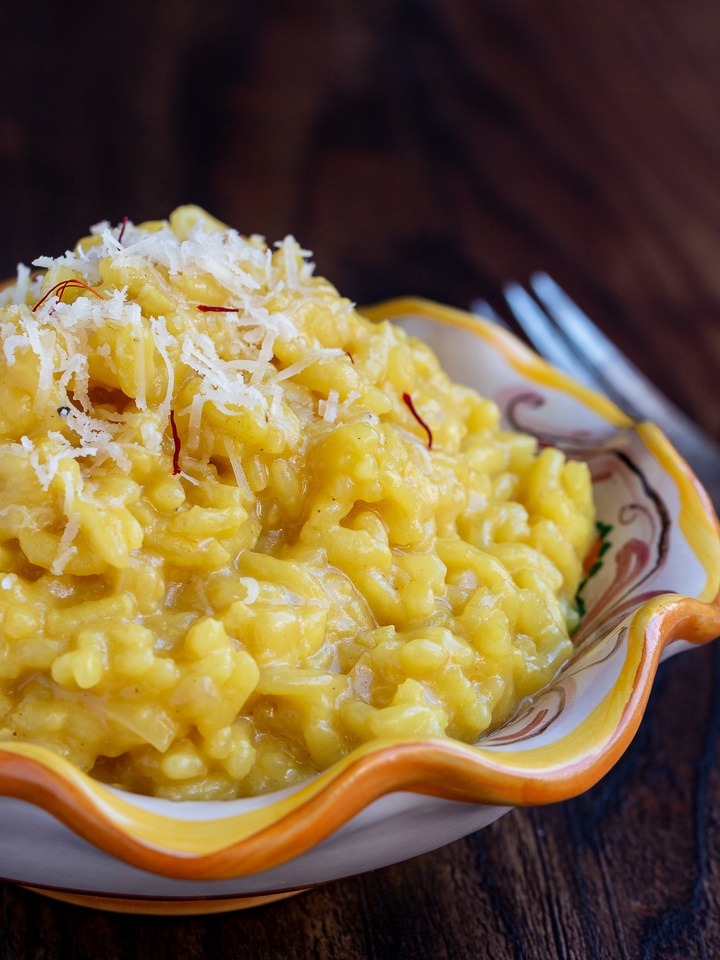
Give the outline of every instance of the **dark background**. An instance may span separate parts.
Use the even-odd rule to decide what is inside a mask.
[[[2,0],[0,63],[0,277],[41,254],[59,254],[98,220],[163,218],[177,204],[196,201],[243,232],[260,232],[273,241],[292,231],[342,292],[360,303],[413,292],[462,307],[481,297],[499,307],[501,282],[547,269],[631,358],[708,431],[720,436],[720,5],[714,0],[258,0],[125,0],[121,2]],[[122,917],[65,906],[1,885],[0,957],[5,958],[288,958],[660,958],[720,957],[720,706],[716,697],[717,654],[710,648],[680,657],[662,670],[640,733],[619,765],[587,795],[556,807],[514,812],[484,831],[420,859],[243,914],[174,920]]]

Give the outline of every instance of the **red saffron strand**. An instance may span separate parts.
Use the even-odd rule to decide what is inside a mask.
[[[118,243],[122,243],[123,238],[124,234],[128,221],[128,216],[125,216],[122,221],[121,228],[117,239]]]
[[[170,414],[170,419],[174,444],[173,463],[173,476],[175,476],[181,472],[179,462],[179,458],[181,450],[181,441],[177,429],[175,419],[174,410],[171,409]]]
[[[427,446],[428,450],[432,449],[433,436],[429,426],[427,424],[418,413],[415,407],[411,397],[408,393],[403,393],[403,400],[416,420],[426,432],[428,437]]]
[[[90,286],[79,280],[75,279],[70,279],[61,281],[48,291],[35,305],[32,309],[34,313],[48,298],[55,293],[61,301],[65,291],[69,287],[82,288],[88,290],[100,299],[106,299]]]
[[[216,312],[220,313],[235,312],[239,312],[239,308],[217,306],[201,305],[197,305],[197,309],[203,312]]]

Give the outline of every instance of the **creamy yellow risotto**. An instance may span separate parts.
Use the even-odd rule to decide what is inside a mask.
[[[105,782],[172,799],[220,799],[256,794],[301,781],[374,737],[453,737],[472,743],[551,679],[571,651],[569,633],[578,620],[573,601],[595,518],[588,469],[527,436],[501,430],[497,405],[448,379],[429,348],[389,323],[371,324],[313,268],[291,236],[272,248],[256,235],[246,238],[194,207],[182,207],[165,222],[100,224],[71,253],[35,261],[42,275],[19,266],[17,280],[1,293],[0,530],[0,738],[41,742]]]

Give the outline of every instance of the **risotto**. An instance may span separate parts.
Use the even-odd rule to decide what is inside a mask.
[[[521,701],[547,684],[571,652],[570,634],[578,619],[574,600],[593,529],[594,512],[588,467],[549,447],[538,454],[534,438],[500,429],[497,405],[448,379],[430,349],[388,322],[372,324],[320,277],[291,236],[270,248],[260,236],[240,236],[196,207],[182,207],[165,222],[102,224],[64,256],[34,261],[44,274],[19,266],[17,279],[1,293],[0,322],[0,738],[42,743],[105,782],[142,793],[177,799],[220,799],[257,794],[301,781],[374,737],[453,737],[470,743],[509,717]]]

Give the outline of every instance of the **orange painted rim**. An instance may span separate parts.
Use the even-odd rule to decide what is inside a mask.
[[[583,745],[573,742],[546,764],[523,765],[520,753],[510,762],[478,747],[442,739],[380,741],[362,746],[290,797],[271,802],[268,807],[218,820],[185,821],[142,810],[93,780],[49,750],[33,744],[0,744],[0,794],[30,802],[44,809],[82,837],[118,859],[150,872],[184,880],[218,880],[261,872],[277,866],[313,848],[374,801],[394,791],[408,791],[448,799],[503,806],[543,804],[567,799],[590,788],[611,768],[629,744],[641,720],[663,649],[678,638],[702,645],[720,634],[720,542],[718,522],[708,498],[691,471],[656,428],[640,425],[639,432],[677,484],[684,521],[683,532],[702,563],[708,579],[703,593],[711,602],[667,593],[643,604],[635,611],[628,633],[634,656],[626,662],[622,692],[615,693],[613,726],[598,722]],[[488,340],[527,376],[582,397],[605,415],[609,401],[575,387],[508,334],[481,324],[472,316],[423,301],[396,301],[367,311],[374,316],[417,315],[469,329]],[[590,713],[590,718],[604,710],[604,701]],[[614,423],[625,417],[618,411]]]

